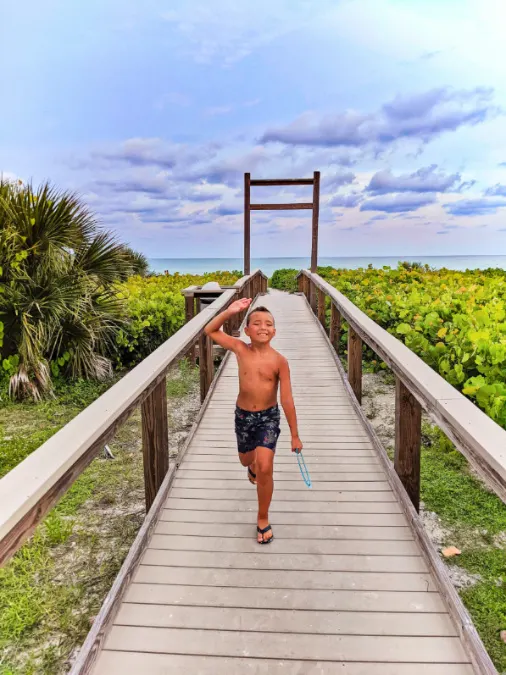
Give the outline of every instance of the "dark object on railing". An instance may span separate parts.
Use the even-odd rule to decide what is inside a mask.
[[[250,252],[250,239],[251,211],[278,210],[312,210],[312,237],[311,268],[312,272],[316,272],[318,255],[318,231],[320,187],[320,171],[315,171],[312,179],[251,179],[250,173],[244,173],[244,268],[245,274],[249,274],[251,265]],[[251,186],[298,186],[301,185],[313,185],[313,197],[312,202],[296,203],[273,203],[251,204]]]
[[[337,352],[339,345],[342,318],[348,323],[348,380],[356,398],[360,403],[362,392],[362,346],[364,342],[392,369],[397,379],[396,398],[396,439],[394,467],[414,507],[419,510],[420,491],[421,409],[425,410],[467,459],[488,485],[502,500],[506,503],[506,431],[497,424],[425,363],[400,341],[378,325],[341,293],[318,275],[305,270],[298,275],[298,287],[314,309],[313,298],[322,293],[330,298],[331,306],[330,340]],[[321,311],[317,313],[321,323]]]

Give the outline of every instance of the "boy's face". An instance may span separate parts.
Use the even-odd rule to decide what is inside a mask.
[[[271,313],[259,311],[251,313],[249,325],[245,328],[245,332],[252,342],[263,344],[267,344],[272,340],[276,333],[274,324],[274,320]]]

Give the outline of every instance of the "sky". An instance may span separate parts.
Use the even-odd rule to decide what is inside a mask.
[[[504,76],[506,7],[504,0],[189,0],[88,0],[84,2],[27,0],[23,3],[2,3],[0,25],[0,173],[37,184],[48,179],[60,188],[77,191],[104,227],[150,257],[241,257],[243,244],[243,174],[249,171],[253,178],[300,178],[321,171],[320,254],[327,256],[506,254],[506,80]],[[311,211],[266,212],[252,213],[252,257],[308,256],[311,248]],[[311,188],[252,188],[252,202],[311,201]]]

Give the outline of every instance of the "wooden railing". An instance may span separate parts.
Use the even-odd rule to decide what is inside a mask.
[[[305,270],[298,275],[298,290],[304,293],[337,352],[340,344],[341,324],[343,318],[348,324],[347,367],[348,381],[359,404],[362,396],[362,367],[363,343],[367,344],[393,371],[396,381],[395,441],[394,467],[414,506],[419,511],[420,490],[421,417],[423,408],[446,434],[493,491],[506,503],[506,432],[469,400],[459,392],[401,342],[377,324],[341,293],[318,275]],[[326,297],[330,299],[330,323],[327,329]]]
[[[258,270],[239,281],[193,318],[188,323],[117,383],[0,480],[0,565],[16,552],[42,519],[64,494],[137,407],[142,408],[142,435],[146,504],[146,512],[150,508],[169,469],[166,375],[168,369],[177,359],[186,354],[196,341],[200,341],[200,364],[202,393],[205,399],[214,376],[211,343],[204,333],[206,324],[238,297],[254,297],[266,289],[266,277]]]

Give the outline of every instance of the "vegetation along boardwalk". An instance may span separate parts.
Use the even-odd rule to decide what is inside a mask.
[[[319,276],[306,270],[299,275],[299,294],[267,292],[267,278],[257,270],[226,289],[209,305],[194,287],[186,295],[187,325],[0,481],[0,562],[8,559],[136,407],[142,407],[143,448],[147,513],[144,523],[73,667],[72,674],[114,675],[195,673],[308,675],[338,673],[345,675],[466,675],[496,672],[418,517],[421,408],[430,413],[496,493],[504,498],[506,433],[394,338],[379,327]],[[256,494],[237,458],[232,416],[238,388],[236,359],[226,356],[215,376],[211,342],[204,332],[205,325],[237,297],[251,297],[273,310],[278,332],[273,345],[289,359],[304,452],[314,486],[306,488],[291,452],[285,419],[275,462],[275,492],[271,516],[277,538],[268,548],[256,544]],[[393,370],[397,380],[396,447],[392,464],[360,408],[362,343],[366,341]],[[185,354],[195,360],[197,342],[203,405],[177,463],[169,467],[165,374],[171,363]],[[347,374],[335,350],[343,319],[348,322]],[[233,318],[224,329],[235,334],[243,317]]]

